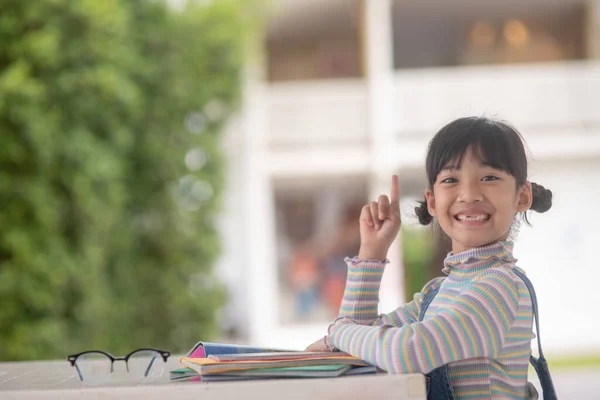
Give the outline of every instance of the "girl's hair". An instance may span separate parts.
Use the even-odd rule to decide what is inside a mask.
[[[504,171],[515,178],[518,188],[527,182],[527,159],[522,137],[518,131],[508,123],[483,117],[464,117],[451,122],[438,131],[429,144],[426,162],[426,169],[429,186],[431,190],[441,170],[451,162],[459,166],[466,151],[470,148],[483,161],[494,168]],[[550,209],[552,202],[552,192],[540,185],[532,182],[532,205],[529,209],[542,213]],[[428,212],[426,200],[414,209],[421,224],[426,225],[432,222],[433,218]],[[523,213],[524,220],[528,223],[527,216]]]

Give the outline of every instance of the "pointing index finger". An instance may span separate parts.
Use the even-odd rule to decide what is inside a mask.
[[[398,175],[394,174],[393,176],[392,174],[391,193],[391,202],[394,203],[399,203],[400,198],[399,181]]]

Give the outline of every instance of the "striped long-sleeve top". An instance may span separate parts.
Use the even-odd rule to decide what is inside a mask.
[[[448,364],[449,375],[458,399],[525,398],[533,319],[531,299],[526,286],[514,272],[516,259],[512,256],[513,242],[498,242],[454,255],[450,253],[444,263],[445,278],[437,278],[427,283],[421,292],[416,294],[411,302],[401,306],[389,314],[377,315],[379,286],[385,265],[381,262],[347,259],[348,267],[347,283],[340,310],[340,318],[330,328],[332,344],[337,348],[367,361],[391,373],[427,373],[440,366]],[[428,308],[422,321],[418,321],[421,303],[427,294],[438,287],[439,291]]]

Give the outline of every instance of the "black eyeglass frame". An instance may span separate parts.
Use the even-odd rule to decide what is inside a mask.
[[[81,372],[76,364],[78,358],[83,355],[87,354],[98,353],[102,354],[108,358],[111,362],[110,374],[114,372],[114,361],[125,361],[127,371],[129,374],[129,370],[128,361],[131,356],[139,352],[146,351],[152,351],[159,354],[162,358],[165,363],[166,363],[171,354],[169,351],[151,348],[139,348],[129,353],[123,357],[115,357],[109,353],[99,350],[90,350],[79,353],[72,355],[67,356],[67,361],[69,361],[72,367],[75,367],[78,373],[80,380],[83,381],[83,378]],[[146,377],[154,361],[154,359],[148,366],[143,376]]]

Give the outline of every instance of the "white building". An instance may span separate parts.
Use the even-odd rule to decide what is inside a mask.
[[[533,155],[530,178],[555,191],[554,206],[546,215],[532,216],[533,228],[523,227],[517,241],[515,254],[537,287],[544,344],[550,353],[600,351],[600,324],[594,302],[599,267],[595,245],[600,236],[600,214],[596,209],[600,188],[600,1],[505,0],[501,2],[413,0],[281,0],[265,41],[264,62],[251,68],[242,112],[230,128],[225,146],[230,162],[228,200],[223,218],[224,254],[219,271],[230,288],[231,301],[223,315],[224,325],[234,328],[245,342],[287,348],[302,348],[324,334],[329,319],[317,311],[304,320],[285,317],[291,313],[289,286],[280,266],[287,253],[282,231],[303,226],[302,217],[310,219],[315,243],[323,244],[336,233],[341,212],[340,204],[353,204],[389,191],[388,183],[392,173],[400,173],[403,196],[410,200],[420,197],[425,186],[424,163],[427,142],[439,128],[454,118],[470,115],[497,116],[512,123],[522,132]],[[403,301],[401,256],[399,249],[391,257],[383,282],[380,312],[391,311]],[[293,209],[294,216],[281,223],[287,207]]]

